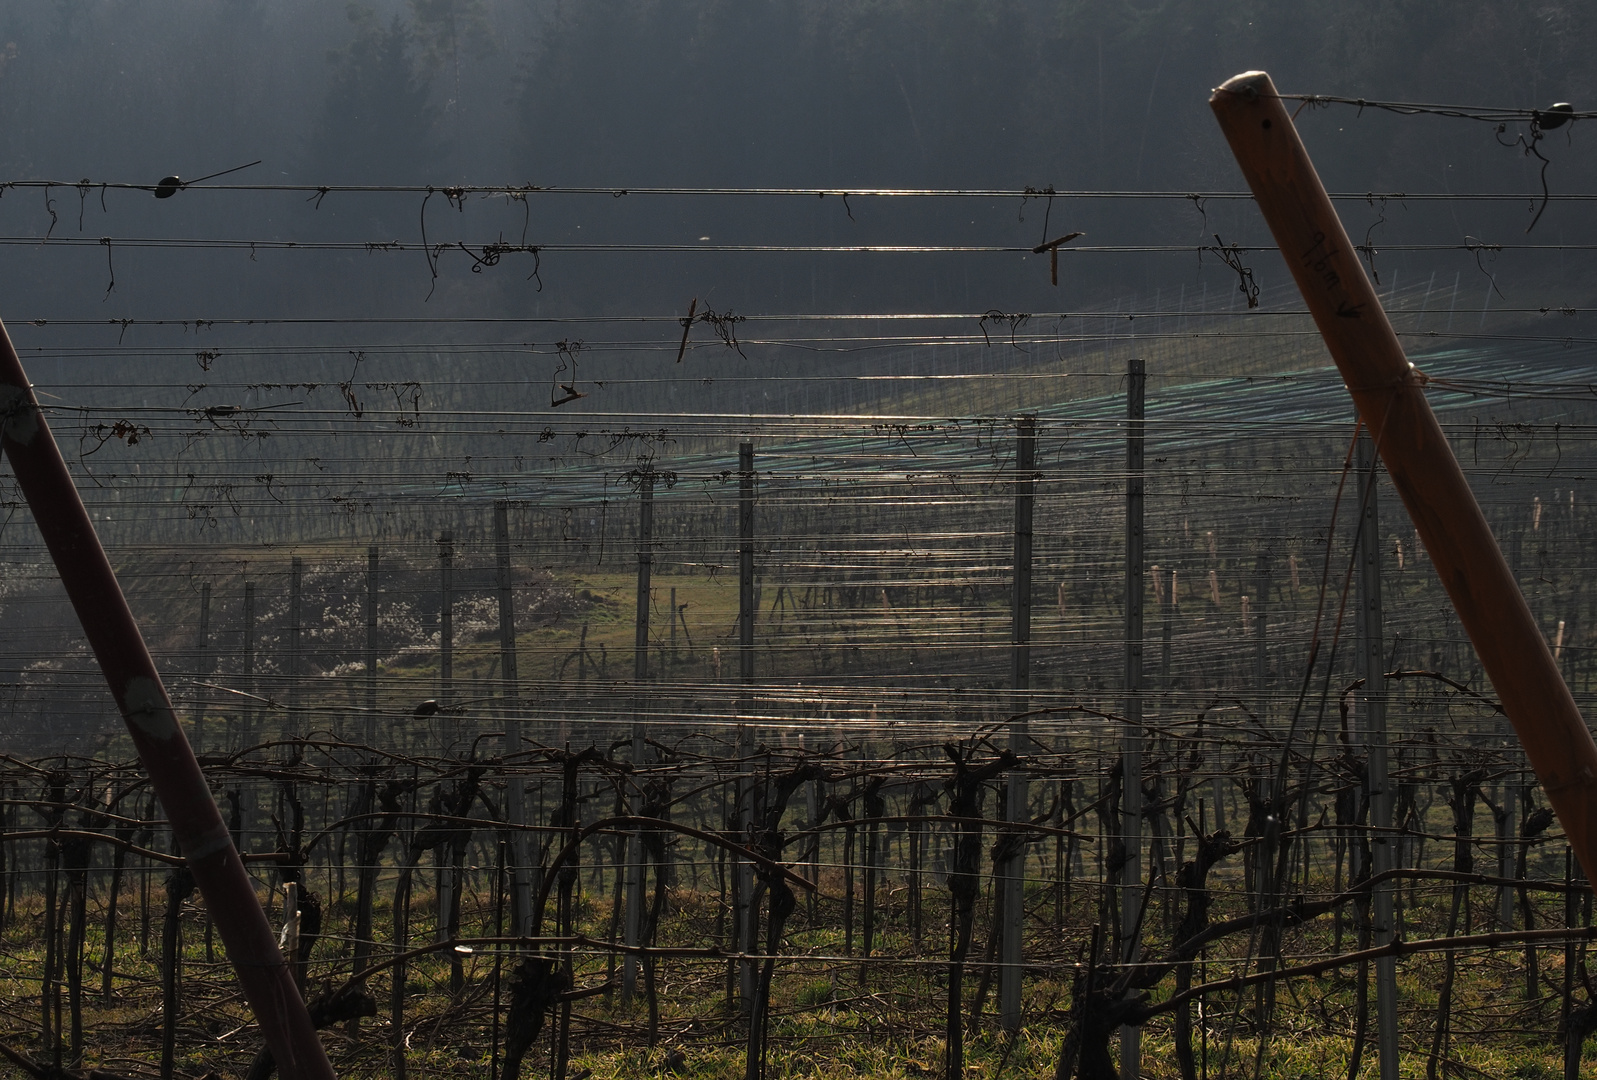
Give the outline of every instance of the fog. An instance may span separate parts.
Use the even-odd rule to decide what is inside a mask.
[[[693,298],[746,313],[1093,310],[1130,296],[1195,287],[1216,262],[1195,253],[1218,233],[1229,243],[1263,243],[1264,227],[1246,201],[927,199],[553,194],[426,201],[425,234],[431,244],[883,244],[1028,246],[1079,229],[1093,246],[1164,245],[1193,251],[1064,257],[1057,290],[1033,258],[1011,255],[874,257],[785,253],[541,252],[537,278],[525,253],[484,268],[456,248],[439,257],[436,283],[423,253],[119,248],[117,239],[136,237],[421,244],[424,195],[184,190],[168,201],[99,183],[152,184],[167,174],[192,177],[262,159],[214,185],[434,185],[851,189],[883,187],[1082,191],[1235,192],[1242,184],[1204,103],[1212,86],[1246,68],[1267,68],[1284,91],[1384,100],[1532,108],[1592,102],[1592,11],[1577,3],[1352,3],[1311,10],[1294,3],[1080,3],[842,0],[599,0],[584,3],[429,0],[384,4],[171,0],[14,3],[0,19],[0,179],[90,181],[86,188],[0,189],[0,234],[13,238],[89,239],[83,247],[7,246],[0,270],[8,319],[670,314]],[[1332,191],[1426,193],[1539,192],[1539,163],[1489,123],[1341,107],[1305,108],[1298,121]],[[1351,232],[1383,245],[1524,242],[1530,204],[1392,202],[1344,209]],[[1552,194],[1582,190],[1595,160],[1579,123],[1543,139]],[[1572,266],[1505,251],[1492,268],[1503,284],[1522,278],[1521,299],[1560,302]],[[1532,235],[1542,245],[1590,240],[1583,204],[1552,204]],[[1472,252],[1389,254],[1380,269],[1412,274],[1474,270]],[[1278,263],[1259,259],[1261,282],[1282,285]]]
[[[217,508],[233,542],[280,541],[331,505],[372,508],[354,532],[386,530],[380,501],[469,485],[473,497],[536,488],[581,438],[571,417],[598,417],[622,431],[640,415],[925,412],[945,416],[1003,415],[1077,384],[1103,394],[1110,383],[1050,383],[1037,400],[955,382],[944,396],[905,403],[916,376],[1098,375],[1116,378],[1104,341],[1161,341],[1187,359],[1160,359],[1156,377],[1323,364],[1309,327],[1281,317],[1301,306],[1205,103],[1213,86],[1243,69],[1267,68],[1283,91],[1375,101],[1528,109],[1593,103],[1592,10],[1576,3],[1353,3],[1311,13],[1299,4],[1043,3],[1032,0],[590,0],[584,3],[439,0],[339,5],[291,0],[64,0],[5,8],[0,40],[0,310],[112,540],[215,536]],[[1410,314],[1400,328],[1468,347],[1525,332],[1558,341],[1591,301],[1593,143],[1582,120],[1539,133],[1523,115],[1501,121],[1317,101],[1298,108],[1300,130],[1385,296]],[[524,442],[470,418],[503,412],[547,429],[534,466]],[[1198,311],[1229,319],[1195,355],[1183,334]],[[1033,246],[1076,231],[1053,273]],[[632,467],[634,431],[610,457],[622,473]],[[198,182],[153,198],[158,181],[171,175]],[[1243,281],[1215,248],[1238,244]],[[1259,285],[1256,311],[1238,290]]]

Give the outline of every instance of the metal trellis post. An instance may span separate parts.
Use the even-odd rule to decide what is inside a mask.
[[[631,753],[634,770],[642,769],[646,758],[644,727],[647,702],[643,691],[648,677],[648,661],[652,552],[654,474],[651,466],[645,465],[640,473],[634,666],[634,711],[631,735]],[[635,994],[639,962],[635,949],[641,942],[644,901],[643,893],[646,883],[640,833],[632,832],[627,839],[624,887],[624,942],[629,948],[623,963],[622,1003],[629,1004]],[[641,782],[634,774],[633,786],[641,790]]]
[[[1028,707],[1030,660],[1033,526],[1036,418],[1028,416],[1018,419],[1015,468],[1014,568],[1013,572],[1011,674],[1013,718],[1010,723],[1009,750],[1022,756],[1029,747],[1028,725],[1024,715]],[[1022,1003],[1025,845],[1018,839],[1003,865],[1003,899],[999,985],[1000,1022],[1005,1032],[1018,1032],[1022,1019]],[[1025,772],[1017,767],[1008,773],[1006,820],[1016,825],[1028,822],[1028,786]]]
[[[739,444],[739,676],[742,690],[737,731],[738,784],[737,823],[743,842],[749,842],[754,813],[753,781],[748,759],[753,747],[746,719],[753,708],[755,592],[754,557],[754,504],[755,490],[754,449],[752,441]],[[752,902],[754,890],[752,865],[740,858],[734,865],[737,877],[736,946],[739,952],[749,954],[755,951],[757,928]],[[756,969],[753,959],[744,959],[739,966],[739,994],[744,1012],[751,1010],[756,990]]]
[[[440,610],[440,663],[438,699],[442,711],[450,706],[453,690],[453,587],[452,583],[454,546],[451,532],[445,531],[439,536]],[[452,750],[451,740],[447,739],[448,721],[440,720],[440,745]]]
[[[291,559],[290,572],[290,590],[286,696],[287,708],[286,729],[282,734],[289,738],[298,738],[303,735],[300,692],[302,631],[302,559],[296,556]]]
[[[253,582],[245,582],[243,589],[242,677],[247,697],[240,709],[238,742],[235,750],[242,752],[255,745],[258,735],[256,721],[257,714],[256,699],[258,692],[255,677],[255,587]],[[240,785],[240,812],[244,836],[248,837],[253,831],[255,824],[255,785]]]
[[[196,647],[195,673],[202,678],[210,676],[209,630],[211,593],[211,584],[207,582],[201,584],[201,597],[200,616]],[[191,720],[194,747],[197,752],[203,751],[206,703],[204,694],[196,693]]]
[[[1380,545],[1372,446],[1367,431],[1360,433],[1356,449],[1361,514],[1358,537],[1358,634],[1362,672],[1365,682],[1365,730],[1371,834],[1371,875],[1377,878],[1398,865],[1392,831],[1393,801],[1388,772],[1388,740],[1385,705],[1387,696],[1384,677]],[[1387,956],[1376,960],[1378,1045],[1381,1080],[1397,1080],[1399,1068],[1395,957]],[[1375,945],[1388,945],[1394,937],[1393,882],[1384,880],[1372,889],[1372,916]]]
[[[510,826],[508,875],[511,893],[511,924],[517,937],[530,933],[532,892],[528,835],[522,827],[526,824],[525,781],[508,759],[519,750],[519,715],[520,697],[513,595],[513,580],[508,520],[508,501],[500,500],[494,503],[494,518],[503,694],[504,707],[501,752],[506,762],[506,822]]]
[[[1138,357],[1128,361],[1127,390],[1124,673],[1125,691],[1125,719],[1122,754],[1122,829],[1126,860],[1121,873],[1121,907],[1122,963],[1134,963],[1139,955],[1142,894],[1141,852],[1142,820],[1142,722],[1144,559],[1144,432],[1145,362]],[[1140,1076],[1140,1028],[1133,1025],[1121,1026],[1121,1076]]]
[[[380,554],[377,545],[368,546],[365,599],[365,654],[364,659],[365,681],[365,718],[362,727],[363,737],[367,746],[375,748],[377,733],[377,709],[378,693],[377,678],[378,656],[378,579]]]
[[[1267,607],[1271,585],[1271,557],[1267,551],[1261,550],[1256,555],[1252,634],[1254,638],[1254,674],[1255,692],[1263,710],[1267,710],[1269,701],[1268,622]]]

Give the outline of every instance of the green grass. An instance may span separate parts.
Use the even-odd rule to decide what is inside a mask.
[[[810,924],[800,904],[773,987],[768,1076],[920,1078],[941,1073],[944,978],[941,892],[927,890],[926,939],[916,963],[901,903],[884,887],[877,957],[862,980],[859,958],[830,959],[843,951],[836,903],[822,904],[820,923]],[[617,994],[578,1003],[571,1070],[589,1069],[597,1080],[624,1080],[665,1073],[667,1054],[680,1050],[690,1077],[741,1077],[744,1025],[726,1009],[724,960],[666,958],[659,963],[661,1038],[653,1049],[644,1045],[646,1010],[641,998],[623,1007]],[[1558,1011],[1555,997],[1525,1004],[1516,952],[1461,957],[1454,1005],[1457,1029],[1448,1057],[1454,1076],[1561,1076],[1561,1051],[1550,1042]],[[1028,954],[1045,969],[1027,979],[1024,1028],[1014,1039],[995,1029],[991,996],[985,1019],[965,1045],[968,1075],[1049,1076],[1065,1032],[1070,964],[1080,952],[1092,912],[1076,904],[1064,930],[1033,922]],[[481,948],[466,961],[468,985],[460,1002],[448,998],[448,961],[441,953],[411,965],[406,1014],[411,1037],[407,1062],[416,1075],[486,1076],[492,1043],[490,950]],[[102,949],[93,902],[88,943],[87,1061],[109,1069],[159,1060],[159,911],[152,913],[151,955],[138,955],[134,942],[138,918],[137,889],[124,893],[115,999],[101,1003],[95,967]],[[1261,1075],[1286,1079],[1346,1075],[1356,972],[1347,970],[1281,985]],[[257,1046],[223,960],[206,961],[201,911],[189,909],[184,923],[184,1007],[179,1030],[179,1072],[238,1074]],[[36,1056],[48,1056],[27,1032],[37,1026],[42,915],[38,897],[27,894],[3,941],[9,960],[0,993],[7,1014],[5,1041]],[[1438,955],[1407,958],[1399,964],[1405,1076],[1423,1076],[1442,960]],[[1221,995],[1206,1038],[1210,1074],[1251,1072],[1258,1045],[1247,994],[1240,1013],[1234,995]],[[365,1023],[357,1040],[340,1030],[327,1033],[328,1044],[344,1075],[386,1075],[388,983],[383,975],[372,981],[382,1017]],[[673,911],[662,931],[662,946],[708,943],[718,897],[682,887],[674,891]],[[1168,1017],[1147,1025],[1143,1040],[1144,1073],[1161,1079],[1178,1077]],[[312,964],[312,992],[347,975],[346,946],[329,939],[318,948]],[[1330,950],[1330,921],[1322,919],[1288,935],[1288,953],[1313,954]],[[1436,896],[1409,911],[1411,939],[1439,934],[1446,907]],[[582,931],[602,937],[609,918],[608,889],[603,897],[591,892],[578,910]],[[419,889],[412,921],[412,942],[430,941],[433,897]],[[1216,945],[1208,960],[1210,978],[1224,977],[1243,942],[1243,936]],[[601,953],[579,956],[577,984],[602,984],[608,964]],[[1541,952],[1542,973],[1555,985],[1562,981],[1562,949]],[[393,879],[385,875],[376,912],[377,927],[386,927]],[[469,912],[472,934],[484,931],[492,913],[480,904]],[[335,934],[347,926],[348,908],[332,907],[328,921]],[[1361,1075],[1376,1075],[1372,1029]],[[974,962],[967,973],[966,1002],[972,1000],[980,971]],[[534,1050],[528,1069],[546,1068],[545,1050]],[[971,959],[984,955],[979,939]]]

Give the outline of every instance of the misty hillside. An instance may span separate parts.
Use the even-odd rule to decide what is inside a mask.
[[[1586,787],[1597,761],[1581,717],[1597,706],[1597,215],[1597,6],[1570,0],[1253,0],[14,0],[0,8],[0,314],[39,406],[7,355],[0,416],[14,460],[44,457],[43,415],[117,577],[109,581],[58,470],[23,490],[0,466],[0,934],[10,963],[0,1055],[36,1079],[325,1075],[302,993],[339,1075],[634,1080],[638,1077],[1225,1076],[1377,1076],[1465,1076],[1577,1076],[1597,1007],[1585,960],[1597,859]],[[1283,101],[1244,80],[1224,95],[1272,153],[1301,133],[1351,241],[1316,212],[1288,250],[1374,357],[1331,359],[1207,103],[1216,85],[1265,68]],[[1413,367],[1403,368],[1360,280],[1360,261]],[[1269,178],[1318,195],[1297,158]]]
[[[610,194],[639,187],[1234,192],[1241,184],[1205,104],[1210,87],[1242,69],[1266,67],[1285,91],[1385,100],[1533,108],[1593,101],[1592,11],[1577,3],[1350,3],[1307,16],[1300,5],[829,0],[597,0],[587,3],[427,0],[382,4],[63,1],[10,7],[0,19],[0,179],[91,181],[85,188],[11,189],[0,204],[0,232],[16,238],[88,238],[85,248],[8,250],[7,319],[256,317],[665,315],[682,311],[691,297],[737,312],[1094,310],[1125,296],[1194,285],[1205,269],[1190,250],[1220,234],[1231,244],[1264,239],[1251,207],[1231,201],[925,199]],[[1539,191],[1539,163],[1488,123],[1337,107],[1306,109],[1298,119],[1332,191],[1423,194]],[[1041,242],[1048,231],[1084,230],[1089,245],[1176,245],[1181,253],[1102,253],[1063,260],[1059,290],[1023,258],[544,251],[538,268],[523,254],[484,268],[452,245],[843,244],[1031,245]],[[1502,243],[1523,237],[1526,204],[1393,201],[1352,213],[1349,230],[1382,245]],[[444,252],[435,283],[422,253],[115,249],[110,276],[100,236],[420,244],[423,230]],[[316,197],[316,185],[598,186],[603,192],[446,200],[414,192]],[[1577,125],[1543,140],[1552,192],[1580,189],[1594,159]],[[171,201],[98,185],[198,176],[258,159],[262,164],[215,181],[250,192],[186,191]],[[1389,273],[1468,270],[1475,259],[1458,251],[1388,255]],[[1534,238],[1544,245],[1589,240],[1587,221],[1568,206],[1545,213]],[[1497,273],[1532,272],[1528,260],[1505,252]],[[1260,260],[1261,279],[1282,281],[1271,260]],[[1539,266],[1538,285],[1567,276]]]
[[[283,545],[321,537],[363,541],[476,522],[496,497],[563,503],[627,490],[640,461],[698,460],[712,480],[731,431],[759,416],[987,418],[1115,393],[1130,355],[1147,359],[1155,396],[1203,379],[1321,368],[1326,361],[1205,104],[1211,87],[1241,69],[1266,67],[1285,91],[1385,102],[1433,102],[1465,116],[1305,101],[1297,122],[1415,355],[1461,348],[1486,367],[1511,337],[1587,351],[1579,327],[1592,296],[1591,141],[1582,122],[1541,133],[1450,107],[1592,105],[1591,11],[1579,4],[1357,3],[1306,16],[1300,5],[780,0],[415,1],[379,4],[58,1],[0,13],[0,308],[92,510],[111,543]],[[8,478],[0,501],[19,510],[7,543],[34,543]],[[163,176],[193,179],[258,162],[152,199]],[[1056,267],[1031,247],[1075,231]]]

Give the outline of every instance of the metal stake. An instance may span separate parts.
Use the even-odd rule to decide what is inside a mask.
[[[451,704],[453,685],[453,602],[452,576],[454,551],[452,533],[446,530],[439,537],[440,585],[440,671],[438,692],[441,711]],[[450,742],[444,735],[447,730],[447,721],[440,719],[440,745]],[[443,747],[452,750],[452,745]]]
[[[302,559],[296,556],[291,558],[287,669],[286,676],[288,681],[286,689],[287,717],[283,736],[296,739],[304,735],[300,706],[301,679],[302,615]]]
[[[365,623],[366,627],[365,648],[365,716],[362,728],[365,744],[370,748],[375,748],[377,733],[377,658],[379,548],[373,545],[368,548],[365,603]]]
[[[633,768],[639,770],[646,762],[645,724],[646,702],[643,689],[647,681],[652,560],[653,492],[654,475],[652,467],[646,464],[640,473],[637,555],[637,587],[634,661],[634,713],[631,736]],[[629,835],[626,845],[624,928],[624,943],[635,949],[641,942],[645,878],[641,837],[635,832]],[[638,968],[637,952],[628,950],[623,962],[622,1004],[630,1003],[636,991]],[[633,784],[642,786],[635,776]]]
[[[1028,724],[1024,714],[1028,707],[1030,657],[1033,529],[1036,419],[1028,416],[1017,420],[1015,479],[1014,567],[1013,572],[1011,674],[1013,718],[1009,729],[1009,749],[1020,756],[1029,748]],[[1003,899],[999,985],[1000,1023],[1005,1032],[1019,1032],[1022,1020],[1024,889],[1025,846],[1018,843],[1005,861],[1002,872]],[[1018,768],[1008,772],[1006,820],[1015,825],[1028,821],[1028,787],[1026,773]]]
[[[207,582],[201,584],[201,598],[200,617],[196,648],[196,660],[194,669],[197,676],[204,678],[210,675],[209,630],[211,594],[211,584]],[[204,747],[205,703],[203,694],[196,693],[191,716],[191,729],[193,733],[193,742],[196,752],[202,752]]]
[[[1142,754],[1143,746],[1142,715],[1144,560],[1144,429],[1145,363],[1135,357],[1128,362],[1127,395],[1125,578],[1125,723],[1122,754],[1122,828],[1126,859],[1122,872],[1121,909],[1122,963],[1136,963],[1140,949],[1141,896]],[[1120,1075],[1132,1078],[1140,1076],[1140,1027],[1125,1024],[1121,1029]]]
[[[754,562],[754,509],[755,479],[753,442],[742,442],[739,446],[739,676],[742,689],[736,740],[739,777],[737,812],[739,830],[746,842],[753,824],[755,795],[748,759],[752,752],[752,741],[746,719],[753,710],[755,591]],[[756,913],[752,906],[754,882],[751,864],[739,858],[734,864],[737,877],[735,924],[736,949],[743,954],[754,953],[757,936]],[[756,990],[756,969],[753,959],[744,958],[739,965],[739,993],[742,1009],[746,1012],[751,1009]]]
[[[508,521],[508,502],[500,499],[494,506],[502,682],[504,689],[502,754],[506,761],[506,819],[511,828],[509,839],[510,862],[507,869],[511,895],[511,925],[516,936],[524,936],[531,933],[531,907],[532,897],[528,835],[522,827],[526,824],[525,781],[508,759],[519,750],[519,684],[513,598],[513,582]]]
[[[1383,615],[1381,589],[1380,538],[1373,467],[1375,454],[1366,430],[1360,434],[1356,447],[1359,497],[1363,511],[1359,521],[1358,633],[1366,718],[1367,780],[1370,802],[1372,876],[1378,877],[1397,865],[1392,832],[1393,801],[1388,772],[1388,740],[1385,709],[1386,699],[1383,658]],[[1399,1067],[1395,958],[1387,955],[1376,960],[1378,1043],[1381,1080],[1397,1080]],[[1389,945],[1394,935],[1392,881],[1381,881],[1372,889],[1372,915],[1375,945]]]

